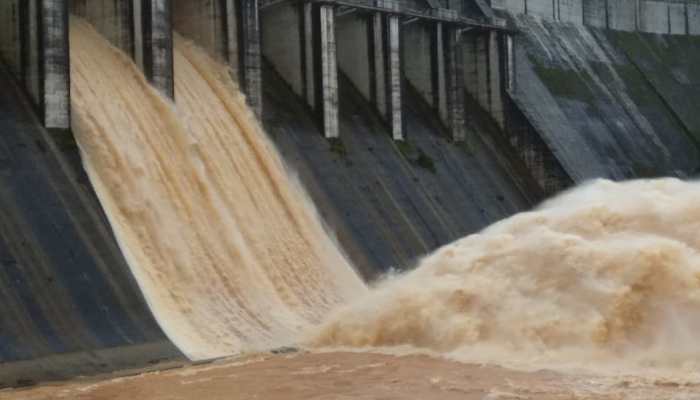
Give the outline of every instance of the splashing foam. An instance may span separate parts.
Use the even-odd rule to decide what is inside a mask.
[[[386,347],[406,345],[455,356],[463,360],[504,363],[521,367],[550,365],[599,368],[603,365],[663,369],[695,369],[700,359],[700,342],[697,338],[700,324],[700,184],[683,182],[675,179],[659,179],[618,183],[602,180],[592,182],[547,202],[534,211],[519,214],[493,225],[480,233],[466,237],[442,248],[424,259],[414,271],[384,284],[360,302],[339,310],[309,340],[314,346]]]
[[[300,331],[317,323],[331,308],[365,292],[365,286],[327,234],[303,191],[287,176],[284,165],[252,115],[226,69],[177,36],[174,44],[176,105],[171,104],[153,90],[130,59],[110,45],[84,21],[71,19],[71,63],[74,128],[85,166],[137,282],[162,329],[190,359],[203,359],[285,344],[295,339]]]

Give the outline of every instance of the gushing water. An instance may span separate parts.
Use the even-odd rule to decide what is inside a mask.
[[[267,140],[229,76],[228,71],[178,36],[175,41],[175,106],[153,91],[131,60],[110,45],[86,23],[77,19],[71,20],[71,64],[74,131],[82,153],[84,164],[131,268],[159,324],[178,347],[191,359],[203,359],[292,342],[300,331],[319,321],[331,308],[367,290],[334,243],[329,238],[302,190],[286,175],[285,168],[271,143]]]
[[[286,175],[283,165],[229,78],[228,72],[197,49],[177,37],[175,47],[176,105],[171,104],[153,91],[130,60],[109,45],[83,21],[72,20],[71,34],[74,128],[88,172],[145,297],[168,336],[193,360],[282,344],[295,340],[301,331],[313,332],[307,342],[316,346],[386,347],[407,345],[453,355],[463,359],[523,366],[607,366],[695,369],[698,365],[700,346],[695,334],[700,327],[700,184],[668,179],[625,182],[595,181],[544,204],[535,211],[519,214],[442,248],[424,259],[416,270],[385,283],[357,303],[337,310],[320,328],[314,326],[332,308],[366,292],[364,286],[326,233],[303,193]]]
[[[337,311],[309,340],[313,345],[362,347],[407,345],[452,355],[464,360],[524,366],[564,366],[600,369],[604,366],[629,371],[633,368],[694,371],[700,364],[700,248],[700,184],[671,179],[658,179],[618,183],[602,180],[595,181],[547,202],[534,211],[519,214],[444,247],[424,259],[414,271],[388,282],[358,303]]]

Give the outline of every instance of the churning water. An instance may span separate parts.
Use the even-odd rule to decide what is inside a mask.
[[[670,179],[617,183],[601,180],[592,182],[547,202],[534,211],[519,214],[444,247],[424,259],[414,271],[388,282],[362,301],[338,311],[310,340],[314,345],[363,347],[408,345],[455,356],[461,359],[524,366],[561,366],[624,369],[646,368],[695,371],[700,365],[700,247],[700,184]]]

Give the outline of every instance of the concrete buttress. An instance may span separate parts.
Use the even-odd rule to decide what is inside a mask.
[[[402,90],[401,51],[400,24],[399,17],[395,15],[391,15],[387,17],[387,48],[388,52],[387,61],[387,75],[388,83],[387,87],[388,95],[389,117],[393,140],[404,140],[403,130],[402,111]]]

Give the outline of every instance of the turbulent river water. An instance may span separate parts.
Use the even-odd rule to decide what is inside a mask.
[[[531,367],[553,366],[617,371],[648,370],[695,373],[700,365],[700,342],[697,338],[700,324],[700,184],[670,178],[617,183],[601,180],[591,182],[545,203],[536,210],[519,214],[495,224],[483,231],[447,245],[426,257],[414,271],[385,283],[360,302],[338,310],[310,340],[315,345],[360,347],[409,345],[467,360]]]

